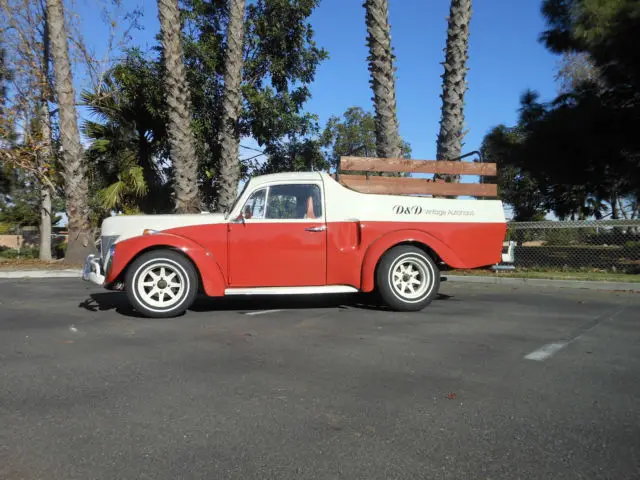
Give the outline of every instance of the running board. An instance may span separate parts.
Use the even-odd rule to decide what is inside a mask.
[[[331,285],[327,286],[315,286],[293,287],[263,287],[241,288],[231,288],[225,289],[225,295],[278,295],[301,294],[326,294],[349,293],[356,293],[360,290],[350,286],[340,285]]]

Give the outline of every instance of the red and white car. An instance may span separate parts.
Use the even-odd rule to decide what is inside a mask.
[[[506,226],[502,202],[498,200],[470,200],[359,193],[344,186],[325,172],[268,174],[250,179],[227,214],[214,214],[116,216],[108,218],[102,223],[101,254],[87,259],[82,278],[110,289],[125,289],[133,308],[149,317],[174,317],[189,308],[199,292],[211,296],[266,294],[309,294],[377,291],[389,307],[398,310],[419,310],[427,306],[438,293],[441,270],[476,268],[500,262]]]

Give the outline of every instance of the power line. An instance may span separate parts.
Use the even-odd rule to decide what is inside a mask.
[[[266,155],[263,153],[259,153],[261,154],[258,154],[248,158],[241,159],[242,161],[246,161],[254,159],[261,156]]]
[[[262,153],[264,153],[264,151],[256,148],[250,147],[240,144],[240,147],[250,150]]]

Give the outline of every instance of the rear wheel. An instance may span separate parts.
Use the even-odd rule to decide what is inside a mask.
[[[170,250],[154,250],[140,256],[129,266],[126,276],[126,289],[128,298],[134,308],[145,316],[157,318],[173,317],[182,314],[193,304],[198,292],[198,276],[195,268],[191,262],[181,254]]]
[[[383,300],[390,308],[400,311],[419,311],[426,307],[437,296],[440,283],[440,272],[432,258],[420,248],[408,245],[402,245],[393,248],[386,252],[381,260],[376,273],[376,285],[379,293]]]

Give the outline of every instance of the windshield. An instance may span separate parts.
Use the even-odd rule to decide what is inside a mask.
[[[225,217],[229,217],[227,216],[234,210],[238,203],[240,199],[246,190],[250,182],[250,180],[245,183],[245,184],[232,205],[225,213]]]

